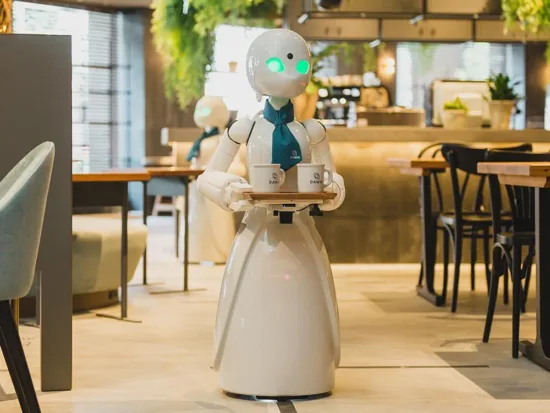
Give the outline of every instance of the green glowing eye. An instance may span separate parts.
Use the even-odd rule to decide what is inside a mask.
[[[196,114],[200,116],[206,116],[210,115],[211,111],[212,110],[208,107],[202,107],[204,108],[199,108],[196,110]]]
[[[279,73],[284,71],[285,70],[284,65],[281,59],[276,57],[272,57],[266,61],[266,64],[268,68],[271,72]]]
[[[306,74],[309,72],[310,66],[309,62],[306,60],[300,60],[296,65],[296,69],[298,73],[302,74]]]

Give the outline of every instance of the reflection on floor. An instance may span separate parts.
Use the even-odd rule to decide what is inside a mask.
[[[210,370],[212,334],[222,267],[193,267],[191,271],[191,288],[207,288],[187,295],[149,295],[150,290],[181,287],[182,271],[173,251],[173,234],[170,219],[157,219],[150,226],[150,280],[166,284],[130,288],[130,316],[142,320],[142,324],[125,323],[84,314],[74,317],[74,391],[39,394],[44,413],[246,413],[251,412],[282,413],[437,412],[546,412],[550,411],[550,373],[540,369],[524,359],[510,359],[511,311],[501,305],[494,325],[492,344],[480,345],[486,301],[482,267],[479,268],[478,293],[469,292],[469,269],[465,268],[458,315],[452,316],[448,309],[436,309],[415,295],[414,288],[419,266],[371,266],[335,265],[336,285],[339,299],[342,335],[342,368],[337,371],[337,386],[332,397],[311,402],[283,403],[255,403],[227,398],[218,390],[216,373]],[[37,328],[22,327],[21,332],[35,382],[39,383],[39,341]],[[20,412],[5,365],[0,364],[0,413]],[[534,333],[534,313],[529,313],[522,319],[522,338],[532,338]],[[138,267],[135,283],[139,283],[141,271]],[[527,310],[535,311],[532,300]]]

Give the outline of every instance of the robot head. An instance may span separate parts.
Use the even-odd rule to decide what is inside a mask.
[[[276,29],[265,32],[257,37],[252,43],[248,51],[246,66],[248,80],[251,86],[256,92],[259,98],[264,95],[291,99],[303,93],[309,82],[311,75],[311,55],[308,45],[302,37],[293,31],[282,29]]]
[[[194,120],[197,126],[202,128],[213,127],[217,127],[221,130],[225,129],[230,118],[230,114],[228,109],[221,97],[211,96],[204,96],[196,104],[194,115]]]

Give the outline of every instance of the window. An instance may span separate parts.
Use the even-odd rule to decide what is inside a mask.
[[[515,60],[523,62],[523,45],[517,45],[470,42],[460,44],[408,43],[398,43],[397,50],[397,89],[396,104],[400,106],[426,109],[426,118],[431,120],[431,85],[434,80],[445,79],[450,79],[474,81],[482,81],[488,78],[491,74],[501,72],[509,75],[515,80],[521,81],[520,88],[524,86],[525,76],[524,68],[514,65]],[[519,118],[515,120],[517,128],[523,128],[523,120]]]
[[[119,14],[98,12],[81,9],[17,1],[13,3],[14,32],[20,33],[60,35],[72,35],[72,51],[73,77],[72,81],[73,133],[73,171],[98,171],[121,166],[122,154],[118,150],[118,140],[126,137],[129,132],[129,122],[124,103],[129,99],[129,89],[121,87],[127,68],[119,64],[120,57],[118,41],[118,33],[121,22]]]
[[[251,43],[259,34],[263,33],[266,29],[221,25],[216,30],[216,42],[214,52],[214,58],[212,70],[208,75],[205,87],[205,95],[221,96],[224,100],[230,111],[237,111],[239,116],[253,115],[263,108],[263,104],[257,102],[255,92],[249,85],[245,71],[247,51]]]

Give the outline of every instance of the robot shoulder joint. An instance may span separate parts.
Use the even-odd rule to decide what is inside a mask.
[[[326,130],[323,124],[319,120],[313,119],[308,119],[302,122],[310,138],[313,145],[317,144],[321,142],[325,139],[326,135]]]
[[[237,120],[231,124],[228,128],[227,133],[228,137],[234,142],[238,144],[243,144],[247,142],[249,137],[251,133],[255,122],[248,118],[243,118]]]

